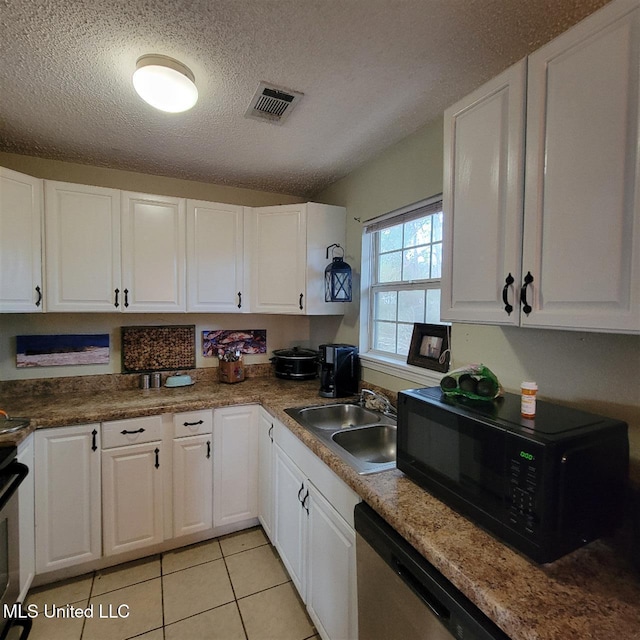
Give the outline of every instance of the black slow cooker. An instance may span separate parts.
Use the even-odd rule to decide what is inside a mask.
[[[273,356],[271,360],[275,367],[275,377],[295,380],[304,380],[316,378],[318,374],[318,352],[313,350],[299,347],[294,347],[290,349],[282,349],[273,351]]]

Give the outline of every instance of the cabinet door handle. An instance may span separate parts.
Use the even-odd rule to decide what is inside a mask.
[[[523,284],[521,288],[520,297],[523,312],[528,315],[532,311],[532,307],[528,304],[526,295],[527,291],[527,286],[532,283],[534,279],[530,272],[528,272],[524,278]]]
[[[125,288],[124,291],[124,307],[127,308],[128,308],[129,304],[128,299],[129,290]]]
[[[303,293],[300,293],[299,300],[299,309],[302,310],[303,310],[303,297],[304,297]]]
[[[159,448],[156,448],[154,452],[155,454],[155,468],[158,469],[160,465],[159,460]]]
[[[505,284],[503,288],[502,295],[502,299],[505,306],[504,308],[506,313],[510,315],[513,310],[513,306],[508,302],[508,289],[515,281],[510,272],[505,279]]]
[[[309,514],[309,509],[306,503],[309,498],[309,490],[307,490],[305,495],[303,499],[302,500],[302,505],[308,516]]]
[[[238,303],[237,307],[240,309],[242,305],[242,295],[240,291],[239,291],[237,295],[238,295]]]
[[[211,445],[210,441],[207,441],[207,453],[206,455],[207,459],[210,459],[211,455]]]
[[[273,431],[274,427],[272,423],[268,431],[268,435],[272,443],[273,443]]]
[[[136,430],[122,430],[121,433],[122,435],[135,434],[139,433],[143,433],[145,430],[144,428],[140,428]]]
[[[117,287],[114,291],[115,292],[114,303],[114,307],[117,308],[119,307],[119,295],[120,291]]]
[[[183,426],[188,427],[193,426],[197,426],[203,424],[203,420],[200,420],[196,422],[185,422],[184,421]]]
[[[35,289],[38,295],[38,297],[35,303],[36,306],[39,307],[42,301],[42,292],[40,286],[36,286]]]
[[[304,489],[304,481],[301,485],[301,486],[298,493],[298,499],[301,503],[302,501],[301,495]]]
[[[97,449],[97,430],[94,429],[92,432],[92,448],[91,446],[92,451],[96,451]]]

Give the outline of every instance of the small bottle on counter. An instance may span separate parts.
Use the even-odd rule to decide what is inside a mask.
[[[536,409],[536,396],[538,388],[536,382],[530,381],[526,381],[521,383],[521,414],[523,418],[531,419],[535,417]]]
[[[152,388],[156,388],[156,389],[161,387],[161,374],[159,373],[153,373],[152,376],[151,382],[152,384]]]
[[[140,388],[143,389],[149,389],[150,387],[150,378],[149,374],[141,374],[140,377]]]

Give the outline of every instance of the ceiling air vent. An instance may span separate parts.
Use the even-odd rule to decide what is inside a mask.
[[[303,95],[302,93],[292,91],[261,82],[258,87],[245,114],[245,117],[267,121],[276,124],[282,124],[292,111]]]

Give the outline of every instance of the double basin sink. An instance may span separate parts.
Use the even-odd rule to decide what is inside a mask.
[[[330,449],[360,474],[369,474],[394,468],[396,457],[396,419],[384,413],[368,409],[352,403],[338,403],[308,407],[289,408],[284,411],[302,426],[317,437]]]

